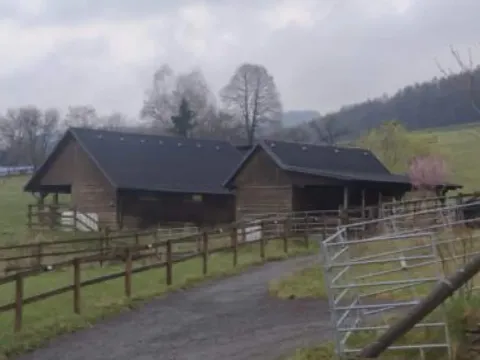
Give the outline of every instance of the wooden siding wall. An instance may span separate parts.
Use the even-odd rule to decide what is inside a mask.
[[[258,150],[252,157],[235,179],[236,195],[236,219],[239,220],[248,215],[285,211],[292,211],[292,187],[290,178],[280,169],[276,165],[262,150]]]
[[[140,196],[133,193],[120,195],[119,199],[120,219],[120,223],[122,227],[127,229],[136,228],[149,228],[161,225],[177,225],[188,223],[200,226],[212,226],[234,222],[234,212],[235,200],[233,196],[229,195],[202,195],[202,201],[197,202],[193,200],[193,196],[188,194],[164,194],[160,196]]]
[[[57,157],[53,160],[46,172],[39,181],[41,185],[71,185],[71,206],[75,208],[80,212],[97,214],[100,227],[108,226],[113,229],[117,227],[116,198],[116,192],[100,170],[93,162],[72,136],[60,150]]]
[[[40,185],[71,185],[73,181],[74,171],[75,168],[73,160],[75,158],[76,146],[76,142],[72,139],[70,139],[61,150],[53,161],[47,172],[45,174],[40,180]]]
[[[73,173],[72,192],[71,196],[72,204],[78,211],[88,213],[98,213],[99,223],[100,227],[108,226],[113,229],[117,227],[116,204],[116,192],[106,178],[83,150],[76,142],[72,141],[70,145],[74,147],[73,161],[73,165],[73,169],[67,169],[64,171]]]

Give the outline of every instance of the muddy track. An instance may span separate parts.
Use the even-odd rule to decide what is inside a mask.
[[[165,359],[188,360],[273,360],[300,347],[320,342],[329,336],[329,316],[327,302],[319,300],[281,300],[267,296],[268,281],[311,265],[318,260],[317,256],[309,256],[276,262],[253,268],[239,275],[207,283],[192,289],[173,293],[155,300],[140,308],[100,323],[91,328],[57,338],[43,348],[17,358],[15,360],[51,360],[55,359],[70,360],[156,360]]]

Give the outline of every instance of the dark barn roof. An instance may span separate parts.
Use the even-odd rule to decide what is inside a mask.
[[[243,158],[243,154],[227,141],[202,140],[163,136],[126,133],[111,131],[80,128],[70,128],[49,158],[34,175],[25,187],[25,191],[34,191],[34,185],[36,181],[48,167],[49,160],[68,138],[73,137],[117,190],[132,190],[216,194],[226,194],[230,192],[223,186],[223,182]]]
[[[295,143],[279,141],[264,140],[260,142],[252,148],[248,154],[244,156],[243,160],[226,181],[225,184],[228,188],[237,174],[241,170],[248,160],[258,149],[262,149],[269,155],[279,168],[288,172],[304,174],[335,179],[342,181],[359,181],[402,185],[407,187],[411,186],[411,182],[408,176],[391,173],[378,159],[371,151],[365,149]]]

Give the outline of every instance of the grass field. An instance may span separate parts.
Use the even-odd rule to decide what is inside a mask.
[[[34,198],[31,194],[23,192],[22,188],[28,178],[25,176],[17,176],[5,179],[0,178],[0,244],[19,242],[25,241],[27,236],[27,206],[29,203],[33,203]]]
[[[449,166],[449,171],[452,176],[452,180],[466,187],[461,191],[468,192],[480,190],[480,167],[477,167],[477,158],[480,153],[480,126],[468,126],[460,128],[456,127],[451,128],[426,130],[411,133],[412,136],[422,140],[431,141],[435,149],[444,156]]]
[[[154,270],[146,273],[135,275],[133,279],[133,287],[134,301],[127,301],[123,296],[123,284],[121,279],[89,287],[83,291],[83,316],[73,315],[72,294],[62,295],[25,308],[25,330],[15,336],[12,332],[13,314],[0,314],[0,354],[11,354],[37,346],[47,339],[59,333],[87,326],[95,319],[126,309],[137,301],[159,295],[168,290],[164,281],[164,270]],[[476,158],[480,152],[480,127],[469,126],[462,128],[435,129],[411,133],[412,137],[434,143],[435,148],[446,158],[452,174],[452,180],[465,186],[464,193],[480,189],[480,169],[476,167]],[[24,243],[32,240],[26,228],[27,218],[27,205],[35,199],[29,194],[23,193],[22,188],[28,177],[19,176],[0,180],[0,244],[13,243]],[[269,285],[271,293],[284,298],[307,297],[325,297],[321,268],[311,268]],[[71,282],[72,276],[70,270],[43,275],[41,280],[26,280],[26,297]],[[200,260],[192,260],[174,267],[174,288],[184,286],[200,279]],[[219,275],[233,271],[231,264],[231,255],[212,255],[210,270],[211,276]],[[301,350],[295,355],[294,360],[322,360],[331,358],[331,348],[327,346],[314,349]],[[258,251],[245,248],[239,256],[239,266],[235,271],[259,260]],[[93,268],[81,273],[84,279],[101,275],[108,271],[114,272],[117,268],[97,269]],[[0,304],[12,301],[13,288],[0,286]],[[283,255],[280,245],[270,245],[267,255],[272,259]],[[291,253],[305,250],[291,246]]]

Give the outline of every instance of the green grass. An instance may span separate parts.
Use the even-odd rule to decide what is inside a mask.
[[[429,139],[434,141],[435,149],[444,156],[449,166],[449,171],[452,175],[452,180],[466,187],[461,191],[468,192],[480,190],[480,168],[476,166],[478,154],[480,154],[480,126],[470,125],[471,126],[448,128],[444,129],[440,128],[416,132],[411,135],[419,139]]]
[[[458,291],[451,299],[446,302],[447,316],[455,351],[458,355],[455,359],[472,360],[476,358],[468,354],[466,350],[470,345],[465,341],[465,328],[476,328],[480,322],[480,298],[475,294],[468,296],[468,292]],[[273,281],[269,284],[270,293],[281,298],[323,298],[327,296],[323,279],[323,269],[318,265],[291,274],[281,279]],[[442,269],[445,275],[451,274],[469,258],[463,258],[447,261],[443,264],[427,265],[389,273],[381,273],[365,281],[369,282],[405,279],[406,274],[408,278],[436,276],[437,271]],[[416,285],[414,294],[406,289],[391,291],[390,286],[361,287],[357,289],[358,293],[363,295],[374,290],[384,290],[384,292],[373,297],[377,298],[402,300],[410,300],[415,296],[425,296],[432,290],[435,282],[423,285]],[[438,248],[457,256],[478,250],[477,240],[478,234],[474,231],[466,231],[459,240],[453,243],[439,245]],[[435,329],[425,330],[419,328],[410,332],[396,343],[400,345],[416,343],[437,342],[444,339],[443,332]],[[331,343],[308,349],[299,349],[289,360],[321,360],[333,358]],[[387,261],[381,264],[367,264],[356,266],[351,275],[355,277],[398,268],[400,264],[395,261]],[[378,333],[365,331],[360,334],[352,334],[348,342],[349,347],[362,348],[367,344],[372,342],[378,337]],[[380,359],[397,360],[420,359],[417,350],[397,352],[388,352]],[[364,243],[356,245],[352,245],[349,254],[361,257],[368,253],[373,254],[371,244]],[[430,360],[446,360],[445,350],[430,350],[425,359]],[[391,240],[384,242],[377,242],[373,245],[377,252],[383,252],[393,245]],[[405,244],[406,249],[424,239],[416,237],[408,240]],[[429,316],[430,322],[436,322],[441,315],[441,311],[435,311]],[[453,235],[446,231],[438,234],[438,241]],[[391,316],[386,323],[392,324],[396,320]],[[408,265],[415,265],[414,261],[410,260]],[[357,284],[361,284],[363,280],[356,279]],[[412,256],[420,254],[415,252]]]
[[[325,288],[323,273],[321,266],[314,266],[316,267],[307,268],[278,280],[271,281],[269,285],[269,291],[271,295],[284,299],[307,298],[322,298],[327,296]]]
[[[476,347],[465,333],[465,329],[472,329],[477,328],[480,318],[480,297],[474,297],[467,299],[459,297],[455,297],[448,301],[446,307],[448,323],[451,337],[453,359],[458,360],[474,360],[478,359],[478,352],[472,352],[471,349]],[[417,350],[403,351],[387,351],[380,355],[377,359],[392,360],[450,360],[444,349],[432,349],[425,352],[423,359]],[[283,360],[328,360],[336,358],[333,343],[327,343],[315,347],[298,349],[293,355]],[[418,329],[408,333],[394,344],[398,345],[434,343],[444,340],[444,336],[443,331],[430,329],[431,330],[422,330]],[[377,338],[377,334],[366,332],[360,333],[353,333],[347,342],[350,347],[362,348],[367,344],[372,342]],[[433,314],[434,317],[439,314]]]
[[[122,278],[83,288],[81,292],[82,315],[74,315],[73,310],[73,294],[69,293],[24,306],[23,327],[21,333],[13,334],[14,312],[0,313],[0,356],[8,356],[26,351],[38,347],[47,340],[59,334],[87,327],[93,322],[110,315],[115,314],[132,307],[143,301],[163,294],[168,291],[189,286],[205,279],[202,275],[202,259],[194,259],[173,265],[173,286],[167,287],[165,280],[165,268],[159,269],[133,275],[132,283],[132,300],[124,297],[124,282]],[[233,269],[231,253],[219,253],[210,255],[208,277],[218,277],[238,272],[247,267],[261,262],[259,254],[259,244],[253,244],[242,247],[238,256],[238,266]],[[42,275],[25,279],[25,297],[30,296],[72,283],[73,277],[71,269],[68,270],[42,274]],[[107,268],[90,268],[82,269],[82,280],[88,279],[122,270],[122,266],[111,266]],[[279,260],[286,257],[281,241],[271,241],[266,247],[267,260]],[[14,284],[0,286],[0,305],[12,302],[14,298]],[[313,246],[308,251],[303,244],[290,243],[288,256],[303,254],[317,250]]]
[[[24,241],[27,234],[27,206],[29,203],[33,203],[34,199],[31,194],[23,192],[22,188],[28,178],[25,176],[17,176],[4,179],[0,179],[0,244],[10,243]]]

